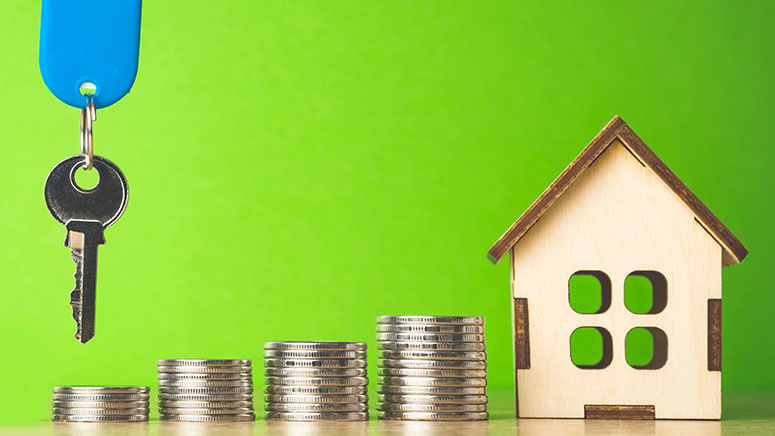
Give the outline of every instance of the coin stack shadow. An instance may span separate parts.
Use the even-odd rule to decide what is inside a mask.
[[[253,394],[251,364],[250,360],[171,359],[158,361],[159,397],[159,410],[163,421],[196,421],[200,422],[221,421],[255,421],[253,406]]]
[[[368,421],[368,382],[367,373],[366,344],[362,342],[269,342],[264,345],[265,353],[265,406],[267,420],[304,421],[320,421],[324,420],[347,421]]]
[[[486,388],[486,348],[484,340],[484,317],[418,316],[382,316],[377,318],[377,338],[380,351],[378,365],[378,415],[380,419],[445,421],[488,420]]]
[[[148,421],[149,413],[149,387],[110,387],[88,386],[75,386],[73,387],[54,387],[53,392],[53,421],[74,422],[131,422]]]

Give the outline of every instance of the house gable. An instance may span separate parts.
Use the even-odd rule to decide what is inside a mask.
[[[541,217],[596,159],[614,142],[621,143],[638,161],[656,174],[662,181],[689,209],[694,215],[696,220],[723,249],[722,264],[727,265],[737,264],[745,258],[748,251],[736,237],[656,155],[621,118],[615,116],[608,124],[501,237],[495,243],[488,252],[488,258],[496,264],[533,226]]]

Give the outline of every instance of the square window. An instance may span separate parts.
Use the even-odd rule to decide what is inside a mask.
[[[655,314],[660,312],[665,309],[667,302],[667,281],[663,274],[656,271],[634,271],[625,278],[624,289],[624,297],[625,305],[630,312],[637,314]]]
[[[611,302],[611,282],[608,276],[601,271],[589,271],[585,270],[576,272],[570,277],[568,282],[569,296],[569,302],[572,309],[578,313],[585,314],[597,314],[605,312],[610,306]]]
[[[661,368],[665,365],[667,358],[667,336],[661,329],[654,327],[637,327],[630,330],[625,337],[625,357],[628,364],[635,369],[657,369]]]
[[[578,367],[582,369],[601,369],[606,367],[611,363],[613,355],[612,348],[612,339],[610,334],[605,328],[599,327],[580,327],[573,331],[570,337],[570,351],[571,361]]]

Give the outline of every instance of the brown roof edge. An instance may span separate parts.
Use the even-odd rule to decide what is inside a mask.
[[[731,232],[664,163],[656,155],[619,116],[615,116],[605,127],[516,221],[495,243],[488,252],[488,259],[495,264],[516,244],[581,174],[587,168],[597,159],[614,139],[618,139],[644,162],[690,209],[713,237],[717,239],[729,256],[727,264],[739,263],[749,252]]]
[[[742,243],[710,210],[688,187],[641,139],[627,124],[619,133],[619,139],[649,167],[686,205],[729,255],[729,261],[724,264],[736,264],[742,261],[747,255],[748,251]]]
[[[488,258],[495,264],[516,244],[559,197],[576,179],[584,169],[590,165],[614,139],[626,124],[619,116],[615,116],[605,127],[531,205],[517,220],[495,243],[488,252]]]

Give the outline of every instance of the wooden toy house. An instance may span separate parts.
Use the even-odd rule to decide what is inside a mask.
[[[496,263],[510,252],[518,417],[566,418],[721,419],[721,267],[739,263],[747,254],[747,249],[618,116],[604,128],[489,250],[489,259]],[[600,361],[575,364],[571,357],[571,338],[577,329],[592,330],[599,339]],[[599,306],[579,313],[571,306],[573,278],[581,276],[597,281]],[[626,338],[634,328],[650,333],[653,346],[650,361],[633,365],[625,359]],[[650,288],[651,307],[634,311],[625,304],[625,283],[631,276],[646,280]]]

